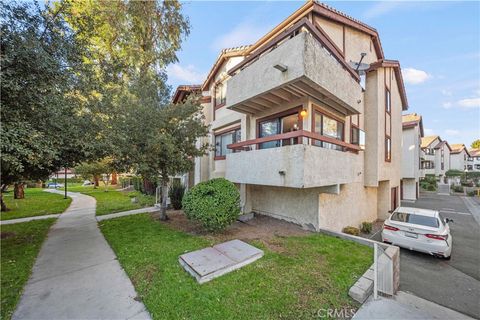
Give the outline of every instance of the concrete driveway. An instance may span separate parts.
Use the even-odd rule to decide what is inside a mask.
[[[452,257],[450,261],[440,259],[427,255],[403,249],[401,251],[401,258],[400,262],[401,274],[400,290],[413,293],[418,296],[475,318],[480,318],[480,226],[474,218],[461,197],[429,193],[425,193],[415,202],[402,202],[402,206],[439,210],[442,216],[452,218],[455,222],[450,224],[451,232],[453,239],[453,246]],[[380,233],[373,238],[381,241]],[[475,202],[475,206],[480,206],[479,202]]]

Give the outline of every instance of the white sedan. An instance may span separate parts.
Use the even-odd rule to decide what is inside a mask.
[[[452,237],[450,233],[449,223],[454,221],[447,218],[445,220],[441,218],[438,211],[414,208],[406,207],[398,207],[385,222],[382,231],[382,241],[388,243],[412,250],[427,253],[439,257],[450,259],[452,248]]]

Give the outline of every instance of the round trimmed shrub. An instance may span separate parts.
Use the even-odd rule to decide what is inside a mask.
[[[233,183],[223,178],[218,178],[202,182],[193,187],[184,195],[182,203],[185,214],[190,219],[196,220],[202,223],[203,227],[207,230],[212,232],[224,230],[228,226],[236,220],[240,213],[240,196],[239,192]]]

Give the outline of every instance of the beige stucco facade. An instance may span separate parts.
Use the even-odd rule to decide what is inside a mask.
[[[422,177],[424,177],[424,171],[421,167],[422,152],[421,147],[421,142],[423,134],[422,117],[414,113],[402,116],[403,129],[402,136],[402,168],[401,193],[401,199],[406,200],[416,200],[419,195],[419,182]]]
[[[389,62],[378,54],[379,40],[375,38],[376,32],[353,20],[346,24],[340,19],[328,18],[312,9],[296,20],[296,24],[306,21],[306,26],[292,33],[291,37],[283,38],[272,48],[263,52],[261,47],[269,44],[269,39],[253,46],[263,53],[251,60],[256,51],[249,52],[248,47],[226,51],[219,58],[203,86],[201,95],[212,98],[204,104],[205,119],[210,126],[210,136],[203,138],[218,149],[195,161],[195,183],[218,177],[224,177],[235,183],[240,190],[242,211],[255,212],[294,222],[312,230],[327,229],[339,231],[346,226],[359,227],[362,222],[386,218],[393,207],[399,204],[402,166],[402,110],[406,109],[406,100],[398,62]],[[261,139],[260,124],[269,119],[278,119],[296,114],[294,130],[278,133],[275,147],[261,148]],[[338,137],[334,139],[317,132],[318,118],[336,124]],[[226,105],[215,102],[219,83],[226,87]],[[241,143],[235,150],[223,147],[225,154],[218,152],[223,135],[228,135],[229,147]],[[358,73],[349,65],[352,61],[359,62],[362,53],[366,54],[362,62],[364,71]],[[232,143],[230,133],[239,130],[240,141]],[[390,112],[386,112],[387,91],[390,97]],[[321,33],[305,28],[312,25],[320,29]],[[387,136],[390,140],[388,153],[386,146]],[[279,120],[281,128],[287,125]],[[354,132],[360,137],[353,140]],[[334,16],[341,13],[331,11]],[[286,28],[294,26],[294,21]],[[241,63],[241,69],[235,69]],[[364,78],[362,85],[359,78]],[[283,139],[285,134],[291,135]]]

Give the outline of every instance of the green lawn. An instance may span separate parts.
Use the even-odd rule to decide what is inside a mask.
[[[80,186],[82,185],[67,186],[68,191],[79,192],[96,198],[97,202],[96,214],[101,215],[137,209],[154,205],[156,197],[145,195],[137,191],[133,191],[127,192],[119,191],[113,186],[109,186],[107,190],[101,183],[100,186],[96,189],[91,186]],[[132,202],[132,197],[137,197],[138,202],[136,203]]]
[[[205,284],[200,285],[182,269],[178,262],[179,255],[211,245],[210,241],[203,237],[190,235],[172,229],[145,214],[104,221],[100,223],[101,229],[133,283],[139,296],[145,304],[154,319],[288,319],[315,318],[320,308],[354,308],[358,306],[348,295],[348,290],[372,263],[372,249],[356,243],[318,234],[301,237],[276,237],[275,242],[275,252],[268,249],[259,242],[252,243],[266,252],[264,257],[250,265]]]
[[[30,275],[32,267],[40,249],[41,245],[45,238],[51,225],[55,222],[55,219],[40,220],[1,226],[1,295],[0,314],[2,320],[10,319],[21,296],[22,290]]]
[[[64,199],[63,195],[49,193],[40,188],[25,188],[25,199],[13,199],[13,190],[3,194],[3,196],[7,206],[10,210],[6,212],[1,212],[0,216],[0,220],[4,220],[36,216],[59,213],[61,213],[67,209],[71,202],[71,198]]]

